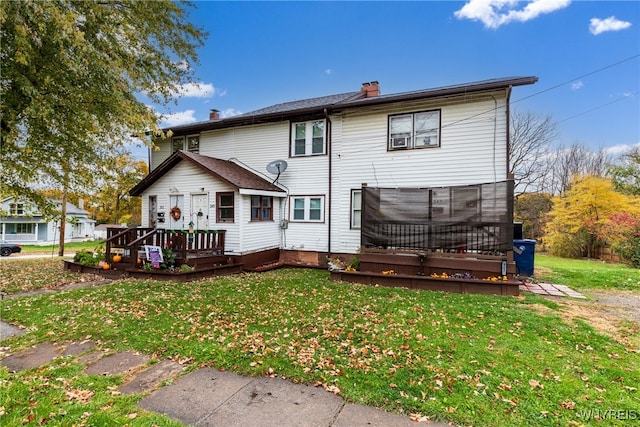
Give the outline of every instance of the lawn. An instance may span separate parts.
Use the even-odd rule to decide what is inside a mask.
[[[287,269],[264,273],[214,278],[186,284],[125,280],[108,285],[2,301],[2,319],[28,327],[31,333],[2,342],[13,351],[57,336],[61,340],[94,339],[107,349],[135,350],[161,358],[187,361],[192,368],[207,366],[257,376],[270,372],[296,382],[322,385],[349,400],[405,414],[420,414],[435,420],[482,426],[602,424],[587,418],[598,411],[613,410],[634,415],[639,408],[640,356],[638,349],[604,336],[582,321],[570,321],[561,316],[557,304],[529,294],[519,297],[451,294],[364,286],[331,282],[325,270]],[[83,374],[74,363],[57,361],[48,368],[13,374],[0,369],[0,381],[5,389],[0,406],[1,419],[19,424],[33,412],[50,414],[54,424],[63,410],[65,423],[117,424],[126,419],[130,425],[168,425],[168,420],[145,413],[131,419],[137,397],[110,396],[114,383]],[[50,385],[61,379],[95,391],[96,402],[87,401],[84,411],[67,409],[70,403],[54,397],[61,392]],[[622,425],[629,420],[608,419],[610,423]],[[40,396],[37,400],[29,397],[34,392]]]
[[[543,254],[536,254],[534,261],[535,266],[534,275],[536,280],[566,285],[579,290],[592,289],[610,289],[636,291],[640,291],[640,269],[636,269],[624,264],[608,263],[599,260],[587,259],[569,259]]]
[[[57,257],[32,258],[22,259],[14,256],[0,260],[0,291],[4,294],[17,294],[15,293],[34,291],[40,289],[54,289],[67,284],[88,281],[101,280],[102,277],[86,274],[80,274],[64,270],[63,258]]]
[[[51,245],[21,245],[21,253],[30,255],[35,254],[40,254],[57,256],[59,248],[58,243]],[[80,250],[88,250],[90,251],[100,247],[104,248],[104,242],[98,241],[87,241],[85,242],[79,242],[65,243],[65,254],[70,253],[74,253]]]

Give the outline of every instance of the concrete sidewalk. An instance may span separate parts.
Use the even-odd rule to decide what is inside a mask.
[[[207,368],[197,369],[183,376],[186,366],[170,360],[163,360],[153,363],[150,357],[141,353],[125,352],[106,354],[90,341],[62,343],[41,343],[34,347],[5,356],[0,363],[12,372],[36,368],[61,357],[70,357],[85,365],[85,373],[92,375],[122,375],[124,381],[119,390],[123,394],[142,393],[146,395],[138,404],[143,409],[163,414],[189,425],[202,426],[258,426],[263,427],[308,426],[353,427],[362,426],[399,427],[416,425],[416,421],[409,417],[390,413],[374,408],[345,402],[342,398],[319,387],[296,384],[284,379],[268,377],[245,377],[233,373]],[[0,321],[1,340],[12,336],[19,329]],[[422,423],[442,427],[448,424],[432,423],[423,418]]]

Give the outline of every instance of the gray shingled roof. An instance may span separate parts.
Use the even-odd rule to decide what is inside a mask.
[[[133,188],[128,192],[133,196],[140,196],[142,192],[164,175],[181,161],[185,160],[200,168],[212,176],[225,182],[237,189],[245,189],[277,192],[286,193],[286,192],[272,183],[265,179],[234,162],[192,153],[184,151],[177,151],[156,168]]]
[[[359,91],[347,93],[325,96],[282,103],[270,106],[233,117],[253,116],[257,116],[266,114],[283,113],[321,107],[324,108],[328,106],[335,105],[362,97],[363,93]]]
[[[164,130],[171,130],[176,135],[182,135],[217,129],[277,121],[297,119],[311,115],[323,116],[325,109],[328,114],[338,113],[347,108],[356,108],[361,106],[386,104],[396,102],[425,99],[499,89],[505,89],[515,86],[528,85],[537,82],[537,77],[531,76],[523,77],[510,77],[491,79],[474,82],[392,94],[367,97],[360,91],[319,97],[277,104],[247,113],[222,119],[210,120],[171,127]]]

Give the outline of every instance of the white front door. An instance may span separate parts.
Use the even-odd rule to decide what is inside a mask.
[[[194,225],[194,229],[199,230],[208,228],[208,194],[193,194],[191,200],[191,220]]]
[[[184,229],[184,196],[180,195],[170,195],[169,220],[169,229],[175,230]]]

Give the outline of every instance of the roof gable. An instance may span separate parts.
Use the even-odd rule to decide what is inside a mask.
[[[170,172],[176,165],[182,161],[186,161],[194,165],[202,170],[207,174],[227,183],[238,190],[243,189],[278,192],[285,193],[282,189],[256,174],[232,161],[215,158],[183,151],[177,151],[156,168],[133,188],[128,193],[133,196],[138,196],[161,177]]]

